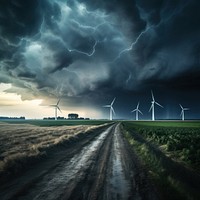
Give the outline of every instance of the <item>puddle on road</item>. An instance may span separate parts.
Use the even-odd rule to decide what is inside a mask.
[[[120,137],[117,131],[118,126],[116,129],[113,139],[113,153],[111,157],[112,168],[111,175],[109,178],[109,192],[107,192],[107,199],[118,199],[123,200],[128,199],[130,190],[130,185],[129,181],[126,180],[122,164],[122,157],[123,155],[121,154],[119,138]]]
[[[45,177],[31,190],[29,192],[26,196],[20,198],[20,199],[25,200],[33,199],[34,200],[52,200],[59,199],[59,197],[65,192],[63,192],[66,188],[67,184],[73,179],[77,179],[76,175],[82,171],[80,170],[86,169],[90,165],[91,159],[94,154],[94,152],[98,150],[98,149],[101,145],[110,131],[111,131],[112,127],[110,127],[105,131],[94,141],[89,145],[83,148],[83,150],[78,154],[77,154],[67,162],[63,164],[63,163],[51,173],[49,174]]]

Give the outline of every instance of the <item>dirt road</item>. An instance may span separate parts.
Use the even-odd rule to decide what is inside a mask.
[[[100,132],[92,137],[89,136],[76,143],[74,146],[67,147],[53,154],[52,157],[28,170],[19,177],[15,178],[15,180],[9,181],[0,187],[0,196],[2,200],[14,199],[27,200],[36,200],[79,199],[83,200],[86,199],[119,200],[132,199],[139,200],[143,199],[147,200],[149,199],[153,200],[157,198],[155,193],[139,163],[138,159],[130,149],[126,141],[123,137],[120,130],[120,124],[110,125],[106,130]]]

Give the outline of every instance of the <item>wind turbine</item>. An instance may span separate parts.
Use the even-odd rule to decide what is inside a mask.
[[[115,97],[111,103],[110,105],[106,105],[102,107],[106,107],[110,108],[110,120],[112,120],[112,119],[113,114],[112,116],[113,112],[115,115],[115,112],[113,108],[113,105],[115,101],[116,97]]]
[[[50,105],[50,106],[55,108],[55,120],[57,120],[57,108],[61,113],[61,111],[58,105],[59,105],[60,99],[59,99],[56,105]]]
[[[151,90],[152,99],[151,106],[149,110],[149,113],[152,109],[152,121],[156,120],[155,119],[155,111],[154,104],[155,104],[163,108],[162,104],[161,106],[158,102],[156,102],[152,91]]]
[[[183,108],[181,104],[179,104],[182,110],[180,116],[182,116],[182,120],[184,121],[185,119],[184,118],[185,116],[184,111],[189,110],[189,108]]]
[[[136,112],[136,119],[138,122],[138,116],[140,112],[143,116],[143,114],[139,109],[139,104],[141,103],[138,102],[136,109],[135,109],[130,112]]]

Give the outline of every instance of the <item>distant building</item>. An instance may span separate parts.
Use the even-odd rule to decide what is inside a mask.
[[[70,113],[69,115],[68,113],[68,119],[78,119],[78,117],[79,115],[74,113]]]
[[[42,119],[44,120],[55,120],[55,117],[46,117],[44,118]]]
[[[25,117],[21,116],[22,117],[8,117],[0,116],[0,120],[25,120]]]
[[[64,120],[66,118],[58,116],[57,119],[60,120]]]
[[[55,120],[55,117],[44,117],[43,120]],[[66,118],[58,116],[57,119],[58,120],[66,120]]]

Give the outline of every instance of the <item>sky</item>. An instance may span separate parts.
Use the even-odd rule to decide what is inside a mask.
[[[89,117],[93,119],[109,119],[109,109],[101,106],[110,104],[116,96],[116,100],[113,106],[116,114],[113,118],[120,119],[134,119],[135,115],[131,111],[135,109],[139,101],[142,114],[139,119],[150,119],[152,114],[148,111],[151,105],[151,89],[156,101],[165,108],[155,107],[155,114],[157,119],[180,119],[181,105],[191,109],[185,112],[185,119],[200,119],[200,113],[200,0],[194,0],[89,0],[85,1],[81,0],[0,0],[0,116],[23,116],[34,119],[54,116],[54,110],[50,105],[55,104],[60,99],[60,108],[63,112],[58,114],[65,117],[73,111],[83,117]]]

